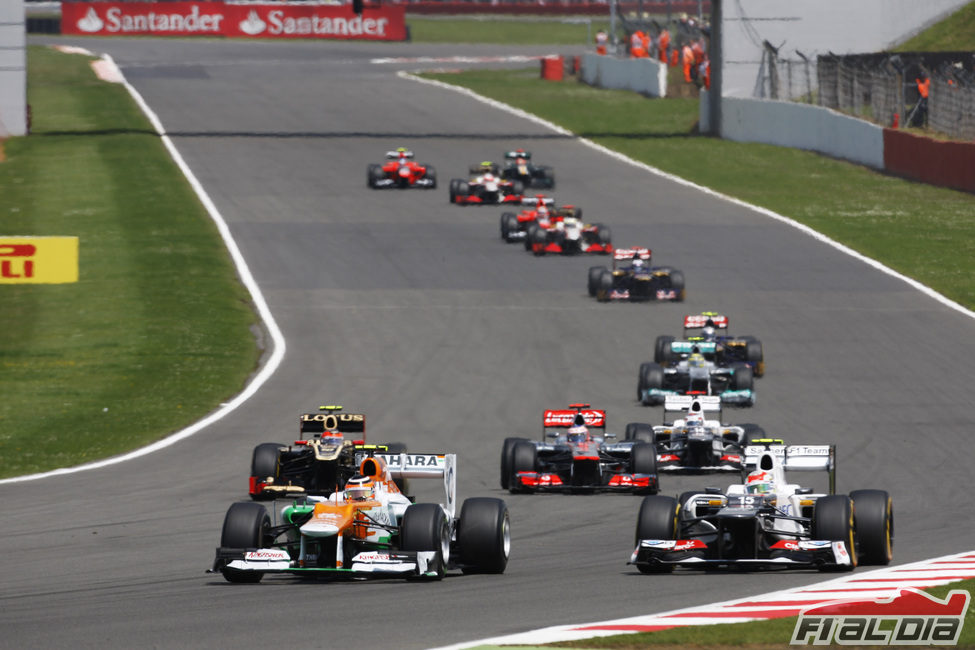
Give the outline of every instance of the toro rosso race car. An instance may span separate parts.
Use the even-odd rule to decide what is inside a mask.
[[[426,164],[420,164],[413,161],[414,153],[402,147],[386,153],[386,162],[379,164],[369,164],[367,170],[367,182],[368,186],[375,189],[388,188],[418,188],[433,189],[437,187],[436,171],[433,166]]]
[[[581,492],[604,491],[617,491],[633,493],[654,494],[658,491],[655,450],[652,444],[636,440],[609,442],[616,435],[605,433],[606,414],[604,410],[593,409],[587,404],[571,404],[568,409],[543,411],[543,441],[537,441],[514,437],[505,439],[501,454],[501,486],[513,493],[543,491]],[[590,433],[590,429],[602,430],[597,436]]]
[[[723,366],[705,356],[695,344],[689,353],[670,365],[664,366],[654,362],[646,362],[639,365],[637,395],[642,404],[649,406],[663,404],[667,396],[676,395],[707,396],[718,395],[723,404],[738,406],[753,406],[756,398],[753,388],[754,377],[752,367],[743,362],[736,362],[728,366]]]
[[[341,490],[328,497],[307,495],[270,514],[263,504],[248,502],[234,503],[227,512],[211,572],[219,572],[231,583],[256,583],[267,573],[292,574],[305,577],[338,576],[396,576],[439,580],[451,568],[459,568],[465,573],[504,573],[510,552],[509,514],[504,501],[493,498],[469,498],[462,503],[459,517],[455,516],[456,460],[454,454],[358,454],[358,471]],[[446,503],[416,503],[400,491],[397,480],[431,478],[442,480]]]
[[[643,573],[667,573],[677,566],[704,569],[723,567],[748,568],[815,568],[821,570],[851,570],[859,564],[887,565],[892,557],[894,530],[892,500],[887,492],[880,490],[858,490],[846,495],[835,494],[835,445],[801,446],[766,445],[746,447],[746,466],[754,470],[739,484],[732,485],[724,492],[716,488],[684,493],[679,499],[658,495],[648,496],[642,502],[637,519],[636,547],[629,560]],[[785,470],[825,470],[830,473],[829,494],[814,494],[812,489],[786,482]]]
[[[588,293],[601,302],[621,300],[638,301],[660,300],[683,301],[685,297],[684,277],[681,271],[668,267],[650,267],[651,251],[647,248],[632,248],[628,249],[614,249],[612,270],[602,266],[590,267],[588,277]]]
[[[532,161],[532,153],[523,149],[516,149],[505,153],[502,174],[503,179],[521,182],[525,188],[540,188],[551,189],[555,187],[555,179],[554,170],[548,166],[535,165]]]
[[[303,414],[299,418],[299,437],[292,446],[276,443],[264,443],[257,445],[253,451],[248,491],[253,500],[262,500],[291,495],[311,494],[326,495],[330,494],[356,472],[355,454],[363,451],[376,450],[399,453],[406,450],[405,444],[397,443],[386,445],[365,445],[365,415],[360,413],[343,413],[341,406],[320,406],[320,412]]]
[[[506,180],[499,176],[497,164],[485,162],[479,165],[471,166],[470,171],[472,178],[467,181],[460,179],[451,179],[449,189],[449,202],[461,205],[484,204],[521,203],[524,187],[521,181]]]
[[[685,316],[683,338],[665,335],[658,336],[655,343],[654,362],[664,366],[672,365],[687,357],[695,348],[709,360],[719,366],[728,367],[738,364],[744,364],[750,366],[755,377],[763,377],[765,368],[762,343],[755,336],[727,336],[729,321],[727,316],[714,312],[702,312],[704,313]]]

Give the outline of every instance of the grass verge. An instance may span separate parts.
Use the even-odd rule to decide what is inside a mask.
[[[975,50],[975,2],[971,2],[956,11],[947,18],[939,22],[912,38],[896,47],[893,51],[904,52],[969,51]]]
[[[768,145],[726,141],[696,135],[697,99],[649,100],[633,92],[598,89],[572,80],[557,82],[541,80],[538,68],[512,71],[476,71],[428,74],[424,76],[464,87],[545,118],[579,135],[638,160],[715,190],[795,219],[929,286],[969,308],[975,308],[975,196],[884,175],[861,166],[804,151]]]
[[[0,476],[7,477],[79,464],[137,448],[192,423],[241,390],[260,357],[251,328],[257,323],[247,291],[240,284],[218,232],[147,122],[123,87],[97,80],[89,66],[90,58],[33,46],[28,48],[28,98],[33,112],[32,136],[4,141],[5,162],[0,163],[0,211],[3,235],[77,235],[80,239],[80,282],[60,285],[0,285],[0,443]]]

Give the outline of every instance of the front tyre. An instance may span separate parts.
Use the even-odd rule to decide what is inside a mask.
[[[450,533],[446,515],[439,504],[415,504],[408,507],[403,516],[400,534],[402,551],[435,552],[433,562],[427,567],[434,575],[420,576],[436,580],[442,580],[450,558]]]
[[[507,506],[503,500],[492,498],[469,498],[463,502],[459,521],[458,544],[464,573],[488,573],[499,574],[504,572],[510,555],[510,520]]]
[[[672,497],[657,495],[653,495],[643,498],[638,516],[635,539],[636,544],[645,539],[672,540],[677,539],[677,523],[678,501]],[[673,565],[637,565],[640,572],[645,574],[658,573],[668,573],[673,571]]]
[[[263,505],[251,502],[239,502],[233,504],[227,511],[224,521],[221,536],[221,547],[239,549],[248,549],[255,550],[264,547],[269,541],[270,520],[267,511]],[[242,571],[224,567],[221,571],[226,580],[233,583],[257,583],[263,578],[263,572],[253,571]]]
[[[848,566],[826,566],[821,570],[851,570],[857,566],[858,561],[854,536],[853,502],[847,495],[827,495],[817,499],[814,506],[813,523],[813,538],[818,540],[839,541],[844,542],[852,563]]]

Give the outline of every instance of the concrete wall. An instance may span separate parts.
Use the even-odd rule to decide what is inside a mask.
[[[26,113],[26,36],[24,7],[21,2],[6,0],[0,2],[0,138],[25,135],[27,130]]]
[[[658,61],[645,58],[637,59],[620,59],[610,56],[603,56],[592,53],[582,55],[580,70],[580,79],[587,84],[603,88],[630,90],[653,97],[662,97],[666,95],[666,66]]]

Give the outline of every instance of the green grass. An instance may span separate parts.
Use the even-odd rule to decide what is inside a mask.
[[[87,58],[32,46],[28,50],[28,98],[33,114],[32,136],[5,141],[6,162],[0,163],[0,219],[3,235],[74,235],[80,237],[79,283],[56,285],[0,285],[0,459],[0,476],[5,477],[75,465],[137,448],[192,423],[241,390],[259,355],[250,328],[257,320],[216,230],[153,131],[122,86],[96,80]]]
[[[591,27],[587,26],[588,17],[521,19],[506,20],[493,16],[486,20],[479,17],[462,17],[432,18],[409,15],[407,21],[412,41],[427,43],[480,43],[522,45],[572,45],[591,44],[598,29],[609,29],[609,20],[593,16]]]
[[[893,51],[907,52],[964,51],[968,52],[975,51],[975,1],[964,6],[950,16],[896,47]]]
[[[897,179],[857,165],[794,149],[721,140],[696,135],[697,99],[649,100],[632,92],[597,89],[571,80],[556,82],[540,80],[538,68],[526,70],[430,74],[425,76],[465,87],[540,116],[586,138],[668,172],[795,219],[931,287],[969,308],[975,308],[975,195]]]

